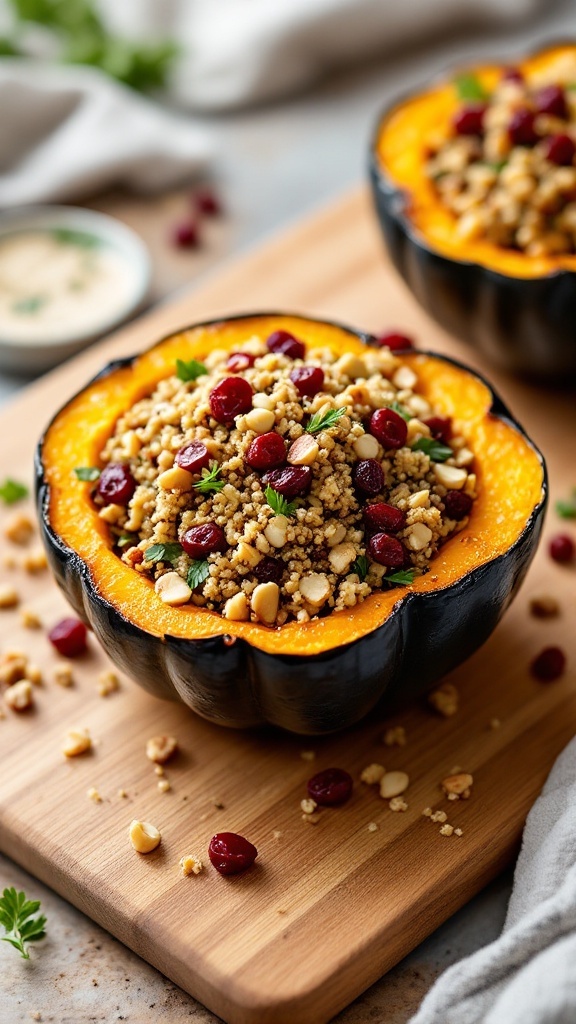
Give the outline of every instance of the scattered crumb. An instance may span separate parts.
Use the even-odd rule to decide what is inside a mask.
[[[454,832],[454,827],[449,824],[444,824],[439,831],[441,835],[446,836],[451,836]]]
[[[402,771],[391,771],[385,773],[380,782],[380,796],[384,799],[390,799],[399,796],[408,788],[410,780],[408,774]]]
[[[457,689],[453,684],[445,683],[428,695],[428,702],[432,708],[444,717],[451,717],[457,713],[459,704],[459,694]]]
[[[3,655],[0,664],[0,683],[8,686],[26,677],[27,671],[27,657],[23,652],[15,651],[6,651]]]
[[[180,859],[179,865],[182,871],[183,875],[187,876],[200,874],[204,868],[204,865],[200,858],[192,854],[184,856]]]
[[[378,830],[379,828],[378,824],[375,822],[370,822],[367,827],[368,832],[374,832]]]
[[[84,753],[90,751],[92,743],[87,729],[83,730],[69,730],[65,738],[64,744],[62,748],[62,753],[67,757],[73,757]]]
[[[316,756],[315,752],[310,750],[305,750],[300,752],[300,758],[305,761],[310,762],[315,760]]]
[[[26,679],[22,679],[8,687],[4,695],[5,702],[12,710],[20,712],[31,708],[34,702],[31,682]]]
[[[320,819],[320,814],[317,812],[309,814],[305,813],[302,814],[302,820],[311,824],[316,824]]]
[[[212,801],[213,805],[216,809],[221,810],[225,809],[225,805],[224,804],[221,800],[217,799],[213,799]]]
[[[461,828],[455,828],[454,833],[455,835],[459,837],[463,835],[463,832]]]
[[[25,555],[22,560],[22,566],[28,573],[33,574],[41,572],[48,568],[48,564],[46,554],[42,548],[36,548]]]
[[[423,816],[428,817],[432,817],[432,809],[431,807],[427,807],[423,809],[422,814]]]
[[[461,773],[457,774],[452,774],[441,781],[441,786],[449,800],[468,799],[470,795],[471,788],[473,784],[473,776],[468,773]]]
[[[531,599],[529,603],[529,609],[531,614],[538,618],[552,618],[560,615],[560,606],[558,601],[552,595],[539,595]]]
[[[102,798],[99,792],[96,787],[92,787],[87,790],[87,795],[89,799],[96,803],[102,803]]]
[[[443,823],[447,821],[447,815],[445,811],[439,810],[430,815],[431,821],[435,823]]]
[[[164,764],[175,754],[178,748],[178,742],[175,737],[168,735],[158,735],[148,740],[146,746],[146,756],[152,761],[158,764]]]
[[[56,683],[61,686],[67,688],[74,684],[72,665],[69,662],[61,661],[54,666],[53,673],[53,678]]]
[[[118,797],[124,799],[128,797],[128,794],[126,790],[121,788],[117,792]]]
[[[384,744],[389,747],[396,746],[402,747],[406,745],[407,741],[406,729],[402,726],[397,726],[387,729],[383,737]]]
[[[13,554],[9,553],[2,556],[2,563],[4,567],[10,570],[16,568],[17,564],[18,564],[16,558]]]
[[[22,513],[16,513],[9,519],[4,528],[4,534],[9,541],[15,544],[22,545],[26,545],[32,537],[34,530],[34,524],[30,517]]]
[[[26,676],[34,685],[38,686],[42,685],[42,674],[40,668],[36,665],[32,663],[28,663],[26,670]]]
[[[26,628],[33,629],[38,629],[42,627],[42,623],[39,617],[32,609],[26,608],[22,608],[20,611],[20,617],[22,625]]]
[[[41,1013],[38,1011],[31,1011],[30,1014],[31,1019],[38,1022],[42,1020]]]
[[[162,765],[155,765],[154,770],[155,775],[159,777],[161,777],[165,775],[165,771]]]
[[[13,586],[6,584],[2,584],[0,587],[0,609],[10,609],[16,607],[19,603],[20,599],[17,591]]]
[[[490,720],[490,721],[489,725],[490,729],[495,731],[501,728],[501,724],[502,724],[500,719],[496,717],[495,717]]]
[[[283,915],[287,913],[287,910],[284,908],[278,908],[277,912],[279,915]]]
[[[304,814],[311,814],[315,811],[317,807],[317,803],[313,799],[309,798],[303,798],[300,803],[300,808]]]
[[[120,683],[118,675],[113,670],[107,670],[100,673],[98,677],[98,694],[103,697],[106,697],[120,689]]]
[[[279,830],[274,830],[273,829],[272,834],[273,839],[277,840],[282,836],[282,832]]]
[[[389,800],[389,809],[394,812],[404,812],[408,809],[408,805],[401,796],[397,796]]]
[[[373,763],[364,768],[360,776],[361,781],[369,785],[378,784],[385,774],[385,768],[381,764]]]
[[[158,781],[157,786],[158,790],[163,793],[171,790],[171,784],[167,779],[163,778]]]

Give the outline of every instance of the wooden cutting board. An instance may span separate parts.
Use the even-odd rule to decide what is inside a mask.
[[[490,642],[450,677],[462,694],[459,714],[443,720],[423,704],[383,722],[373,717],[343,736],[308,741],[271,732],[237,734],[202,722],[180,706],[159,702],[125,679],[118,693],[98,697],[95,679],[107,662],[92,642],[90,654],[76,663],[74,686],[64,690],[51,680],[56,659],[42,630],[23,629],[19,609],[0,612],[3,646],[22,646],[44,670],[45,684],[37,689],[35,710],[20,716],[8,710],[0,725],[3,768],[0,778],[0,847],[231,1024],[321,1024],[358,995],[497,874],[516,852],[524,820],[556,755],[576,731],[576,632],[571,624],[576,592],[576,571],[550,562],[544,543],[521,593]],[[0,416],[3,451],[1,475],[30,476],[34,443],[52,412],[105,361],[149,345],[165,333],[199,319],[242,311],[285,309],[338,319],[373,331],[395,326],[415,334],[421,345],[460,357],[487,371],[548,458],[554,500],[576,484],[574,396],[540,389],[499,375],[427,319],[386,262],[366,194],[357,192],[228,269],[199,291],[159,309],[32,386]],[[392,813],[374,790],[357,783],[352,801],[340,809],[323,811],[316,826],[303,822],[299,805],[309,775],[325,766],[340,765],[356,776],[373,760],[410,773],[406,813]],[[253,870],[238,878],[223,879],[209,866],[199,877],[182,878],[178,859],[191,851],[204,856],[212,833],[238,830],[258,845],[259,858]],[[47,575],[32,577],[18,567],[1,572],[48,627],[63,614],[64,602]],[[173,788],[163,794],[144,751],[147,738],[164,730],[178,736],[181,752],[165,773]],[[543,645],[561,643],[569,657],[569,672],[557,683],[542,686],[529,676],[529,660]],[[138,856],[128,844],[127,827],[134,816],[153,822],[162,831],[162,845],[150,856]],[[456,764],[475,776],[472,799],[448,804],[438,783]],[[92,754],[67,762],[61,754],[62,735],[72,726],[87,727],[95,741]],[[529,616],[528,598],[539,592],[557,595],[563,615],[545,623]],[[421,813],[426,806],[444,810],[464,835],[447,837]],[[407,746],[387,748],[382,741],[384,728],[397,723],[406,726]],[[547,535],[567,526],[550,514]],[[103,800],[95,804],[86,793],[96,786]],[[316,754],[313,762],[302,759],[303,750]],[[1,527],[12,512],[2,512]]]

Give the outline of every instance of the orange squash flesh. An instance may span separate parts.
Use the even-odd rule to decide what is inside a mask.
[[[478,479],[478,494],[468,526],[444,545],[431,564],[431,572],[417,578],[411,586],[375,593],[355,608],[306,623],[292,622],[276,630],[252,622],[232,622],[211,611],[190,606],[171,608],[160,603],[152,583],[122,562],[111,548],[108,525],[100,519],[90,499],[90,485],[75,480],[74,467],[99,465],[99,454],[119,415],[155,387],[159,380],[174,373],[176,359],[201,359],[212,349],[234,350],[254,332],[264,336],[279,328],[293,332],[311,347],[327,346],[337,353],[366,351],[360,338],[338,326],[292,317],[270,315],[202,326],[173,335],[136,358],[130,365],[116,367],[83,390],[59,412],[47,430],[42,446],[42,459],[50,496],[48,514],[52,530],[88,565],[94,589],[129,621],[154,636],[200,639],[228,634],[246,639],[252,647],[273,654],[317,655],[364,636],[380,626],[409,592],[433,592],[449,586],[473,570],[507,552],[519,538],[543,496],[544,476],[539,456],[513,424],[489,413],[492,397],[489,388],[472,373],[432,355],[412,352],[401,357],[418,375],[417,390],[445,415],[454,416],[476,457],[474,469]]]
[[[452,259],[474,263],[514,278],[540,278],[561,270],[576,270],[576,255],[553,255],[536,257],[500,247],[486,240],[465,241],[457,238],[455,215],[443,205],[425,170],[429,141],[451,137],[451,119],[461,104],[452,78],[398,104],[381,122],[376,143],[376,152],[381,172],[408,195],[407,212],[411,230],[435,251]],[[564,61],[567,55],[576,56],[576,44],[550,47],[516,64],[528,80]],[[502,65],[485,65],[465,70],[474,75],[488,92],[492,91],[502,74]]]

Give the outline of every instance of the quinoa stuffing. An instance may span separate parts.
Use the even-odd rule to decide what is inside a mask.
[[[475,495],[475,475],[469,471],[474,458],[456,424],[439,414],[418,391],[417,375],[408,363],[385,347],[369,347],[363,356],[310,347],[284,330],[266,337],[250,336],[234,353],[213,349],[202,362],[178,360],[173,374],[121,415],[101,453],[102,468],[78,467],[77,478],[92,481],[92,498],[109,527],[114,548],[125,563],[154,582],[159,602],[208,608],[231,620],[250,620],[274,627],[352,608],[378,589],[407,584],[427,569],[440,544],[467,523]]]
[[[572,54],[561,63],[527,78],[518,68],[506,68],[491,94],[474,75],[464,75],[456,79],[455,86],[462,102],[452,120],[450,137],[432,145],[426,170],[444,204],[457,218],[456,232],[464,240],[484,238],[499,246],[524,252],[533,257],[576,253],[576,55]]]

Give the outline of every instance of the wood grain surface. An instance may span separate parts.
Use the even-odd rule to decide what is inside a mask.
[[[51,679],[56,659],[43,631],[23,628],[19,609],[0,611],[3,647],[23,647],[43,669],[45,683],[35,691],[35,709],[19,715],[7,710],[0,724],[0,848],[113,933],[231,1024],[321,1024],[371,984],[500,871],[517,849],[523,823],[553,761],[576,729],[576,632],[573,627],[576,571],[555,565],[546,555],[546,537],[561,527],[550,512],[543,545],[523,589],[489,643],[450,677],[461,693],[459,714],[443,720],[423,703],[384,722],[374,717],[339,737],[303,740],[273,732],[233,733],[203,722],[178,705],[159,702],[127,680],[107,699],[97,695],[96,678],[107,662],[92,642],[90,653],[75,663],[75,685],[64,690]],[[34,443],[52,412],[109,359],[149,345],[165,333],[199,319],[244,311],[283,309],[333,318],[372,330],[394,327],[414,333],[422,346],[458,356],[487,373],[548,458],[553,500],[576,484],[574,395],[541,389],[497,374],[428,320],[385,261],[367,197],[362,190],[222,272],[199,291],[163,307],[33,385],[0,415],[3,443],[2,476],[30,477]],[[316,826],[303,822],[299,805],[310,773],[337,764],[356,776],[372,760],[410,773],[406,813],[392,813],[374,790],[356,783],[353,799],[343,808],[323,811]],[[187,852],[205,857],[211,834],[223,830],[240,831],[259,847],[259,861],[245,876],[223,879],[210,866],[198,877],[182,878],[177,862]],[[2,569],[2,580],[16,585],[24,605],[36,611],[47,628],[62,615],[66,605],[47,575],[30,576],[20,568]],[[569,655],[569,669],[561,681],[543,686],[529,676],[529,661],[543,646],[559,642]],[[172,790],[162,794],[144,748],[149,736],[165,731],[177,735],[181,751],[165,770]],[[143,858],[128,844],[127,827],[135,816],[152,822],[163,832],[160,848]],[[475,775],[471,800],[447,803],[438,782],[456,765]],[[67,762],[60,752],[65,731],[76,726],[89,728],[95,744],[91,754]],[[563,608],[559,618],[544,623],[528,615],[528,598],[538,593],[556,594]],[[464,835],[447,837],[421,813],[426,806],[444,810]],[[385,727],[404,724],[408,745],[388,749],[381,740]],[[103,803],[88,799],[88,788],[97,787]],[[303,761],[302,751],[314,751],[314,762]],[[3,510],[0,526],[13,514]]]

